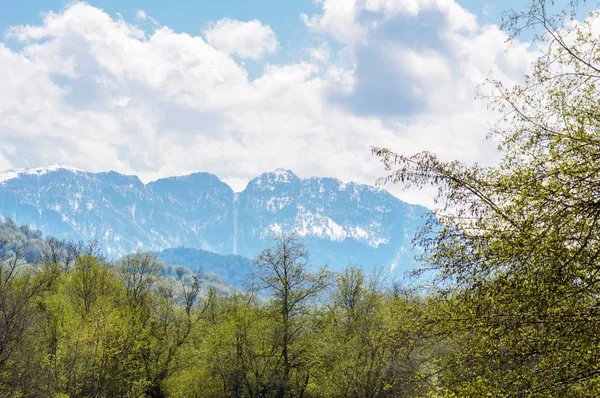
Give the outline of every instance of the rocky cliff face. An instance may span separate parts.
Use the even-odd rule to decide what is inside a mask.
[[[414,264],[410,241],[427,211],[424,207],[404,203],[384,190],[361,184],[345,183],[333,178],[300,178],[290,171],[281,169],[261,175],[250,182],[244,191],[237,193],[214,175],[203,173],[162,179],[144,185],[136,176],[123,175],[115,172],[93,173],[57,165],[44,168],[0,172],[0,216],[31,224],[46,234],[71,239],[98,239],[111,257],[133,250],[155,250],[183,246],[207,250],[222,254],[235,254],[252,257],[271,244],[270,240],[274,233],[295,231],[304,238],[314,261],[319,263],[327,262],[334,270],[352,262],[367,267],[379,265],[402,269],[411,268]]]

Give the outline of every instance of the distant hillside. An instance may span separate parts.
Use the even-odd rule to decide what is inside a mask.
[[[228,281],[212,273],[200,272],[200,279],[202,283],[201,295],[206,295],[209,289],[214,290],[219,295],[229,295],[237,291],[241,291],[240,286],[236,286]],[[179,275],[180,272],[184,279],[190,280],[192,274],[197,275],[198,270],[194,270],[180,265],[169,265],[165,264],[161,272],[162,276],[165,277],[169,284],[177,288],[180,286]]]
[[[41,231],[33,229],[26,225],[18,226],[11,218],[5,222],[0,222],[0,257],[12,257],[19,251],[24,260],[30,263],[34,262],[41,254],[45,247],[45,242]]]
[[[164,263],[163,275],[173,283],[178,271],[188,275],[202,269],[201,278],[204,284],[204,289],[213,288],[220,294],[228,294],[241,287],[241,283],[250,270],[251,260],[238,256],[224,256],[200,250],[179,248],[166,250],[160,253],[155,253],[158,261]],[[92,247],[98,250],[98,254],[102,257],[102,248],[90,245],[83,241],[71,242],[57,239],[53,237],[44,238],[41,231],[33,229],[26,225],[19,225],[9,218],[6,222],[0,221],[0,259],[6,259],[13,258],[18,253],[21,260],[30,264],[37,264],[44,258],[49,258],[50,245],[59,253],[57,257],[60,262],[67,254],[68,246],[82,253]]]
[[[202,269],[205,273],[214,274],[228,283],[237,287],[241,286],[247,275],[251,272],[252,260],[238,255],[222,255],[198,249],[188,248],[172,248],[156,253],[158,260],[165,264],[175,266],[182,266],[191,270],[197,270]]]

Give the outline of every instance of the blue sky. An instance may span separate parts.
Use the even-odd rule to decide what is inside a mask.
[[[271,26],[282,42],[296,48],[306,37],[306,28],[298,16],[302,13],[310,13],[319,9],[313,0],[295,0],[291,1],[271,0],[178,0],[174,1],[156,0],[91,0],[86,3],[100,8],[112,15],[119,13],[126,19],[133,19],[137,10],[142,9],[162,24],[181,32],[197,34],[208,21],[216,21],[225,17],[241,20],[257,19]],[[39,23],[40,14],[50,11],[58,12],[72,2],[67,0],[21,0],[17,2],[4,2],[0,7],[0,31],[4,31],[11,26],[33,24]],[[502,11],[511,8],[519,9],[524,4],[522,0],[487,1],[475,0],[462,0],[457,2],[478,16],[485,23],[500,23]]]
[[[162,0],[129,0],[125,1],[113,0],[91,0],[86,3],[100,8],[112,15],[120,14],[127,20],[134,19],[137,11],[141,9],[160,23],[177,31],[192,34],[199,34],[207,22],[228,18],[246,21],[256,19],[270,26],[277,35],[282,47],[272,60],[280,62],[288,60],[297,60],[299,56],[298,50],[312,39],[307,35],[306,28],[299,16],[303,13],[309,14],[319,9],[313,0],[295,0],[291,1],[271,0],[205,0],[201,1],[187,0],[168,1]],[[73,2],[69,0],[24,0],[17,2],[8,2],[0,8],[0,32],[4,32],[13,25],[31,25],[39,23],[41,15],[49,11],[59,12]],[[491,23],[500,23],[502,7],[519,7],[520,0],[496,1],[499,7],[491,2],[484,4],[477,0],[463,0],[459,3],[474,13],[483,21]],[[260,72],[260,66],[250,62],[246,66],[254,77]],[[16,46],[9,41],[7,45]]]
[[[143,180],[202,171],[212,172],[240,191],[254,175],[280,167],[289,168],[301,176],[329,176],[371,184],[386,172],[370,154],[370,146],[387,146],[405,154],[428,149],[444,158],[493,163],[496,146],[485,139],[489,125],[499,118],[474,96],[478,87],[489,75],[511,85],[519,83],[537,54],[527,37],[507,50],[505,34],[498,29],[503,9],[522,7],[523,1],[431,0],[343,0],[165,1],[151,0],[68,2],[61,0],[23,0],[0,3],[0,77],[0,106],[0,169],[34,167],[59,162],[91,171],[112,170],[140,175]],[[407,201],[431,204],[430,192],[402,192],[398,186],[389,190]]]
[[[133,18],[137,10],[142,9],[165,25],[177,30],[196,34],[206,21],[217,20],[226,17],[242,20],[258,19],[270,25],[279,35],[293,41],[299,39],[305,29],[299,18],[300,14],[317,10],[317,5],[311,0],[295,0],[291,1],[271,0],[178,0],[174,1],[156,0],[100,0],[86,2],[105,10],[110,14],[120,13],[126,18]],[[65,0],[22,0],[18,2],[5,2],[0,7],[0,31],[14,25],[31,24],[38,23],[40,14],[49,11],[59,11],[72,2]],[[483,2],[478,0],[463,0],[458,3],[490,22],[499,22],[502,9],[521,7],[523,1],[516,0]],[[484,7],[489,15],[483,15]]]

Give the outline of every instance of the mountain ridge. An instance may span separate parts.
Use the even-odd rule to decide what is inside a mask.
[[[353,262],[407,269],[414,266],[409,242],[428,210],[421,206],[404,203],[382,188],[326,177],[301,178],[286,168],[263,173],[249,181],[245,189],[238,193],[214,174],[202,172],[164,178],[144,183],[136,176],[114,172],[91,172],[57,164],[46,167],[0,171],[0,216],[33,225],[48,234],[66,238],[95,238],[102,242],[110,256],[117,256],[133,250],[161,250],[182,245],[226,255],[237,254],[252,258],[268,245],[273,233],[294,231],[305,239],[309,250],[318,261],[333,264],[335,269]]]
[[[213,178],[230,187],[234,193],[240,193],[247,189],[249,184],[264,177],[276,176],[274,182],[279,182],[278,178],[283,174],[291,175],[301,181],[316,179],[319,180],[331,180],[337,182],[342,186],[349,184],[354,184],[367,186],[375,190],[384,191],[389,192],[383,188],[368,184],[363,184],[350,181],[345,181],[335,177],[321,176],[301,177],[294,173],[291,169],[283,168],[277,168],[271,171],[267,171],[249,180],[245,188],[240,191],[236,191],[223,180],[221,180],[216,174],[201,171],[188,174],[168,176],[144,182],[136,174],[127,174],[119,172],[115,170],[95,171],[90,171],[60,163],[54,163],[46,166],[23,168],[12,168],[0,170],[0,186],[6,182],[17,178],[21,175],[42,175],[51,172],[62,170],[86,174],[92,174],[96,175],[113,173],[125,177],[132,177],[138,179],[142,185],[151,185],[163,180],[180,180],[203,175]]]

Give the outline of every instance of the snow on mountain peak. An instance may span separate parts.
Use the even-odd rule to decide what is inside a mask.
[[[394,264],[401,269],[413,264],[410,240],[426,209],[407,205],[389,194],[376,194],[377,188],[327,177],[300,178],[289,170],[281,169],[262,174],[249,182],[246,190],[236,194],[212,174],[196,173],[189,176],[165,178],[144,185],[136,176],[126,176],[117,172],[98,173],[83,171],[59,164],[46,167],[0,171],[0,216],[36,226],[47,234],[66,239],[99,239],[109,256],[118,256],[138,247],[149,251],[183,245],[225,254],[234,253],[250,257],[257,255],[270,244],[268,240],[274,233],[293,232],[306,238],[307,249],[312,253],[314,261],[342,267],[349,263],[376,264]]]
[[[39,176],[51,172],[57,171],[63,169],[74,172],[81,172],[82,170],[72,167],[56,163],[51,165],[43,167],[33,168],[28,168],[12,169],[0,171],[0,184],[3,184],[8,181],[17,178],[22,175],[35,175]]]
[[[289,183],[298,178],[291,170],[282,168],[278,168],[274,171],[267,174],[270,179],[272,177],[274,182],[281,183]]]
[[[253,180],[254,186],[262,190],[273,190],[274,185],[279,184],[289,184],[302,180],[290,170],[288,169],[279,168],[273,171],[264,173],[260,175],[260,176]]]
[[[375,221],[372,222],[367,225],[349,225],[346,223],[339,224],[331,218],[320,211],[313,212],[298,204],[298,212],[293,228],[298,235],[303,236],[313,236],[339,242],[343,241],[347,238],[351,238],[366,243],[372,248],[376,248],[380,245],[389,243],[390,239],[386,236],[381,224]],[[273,231],[273,224],[267,228]]]

